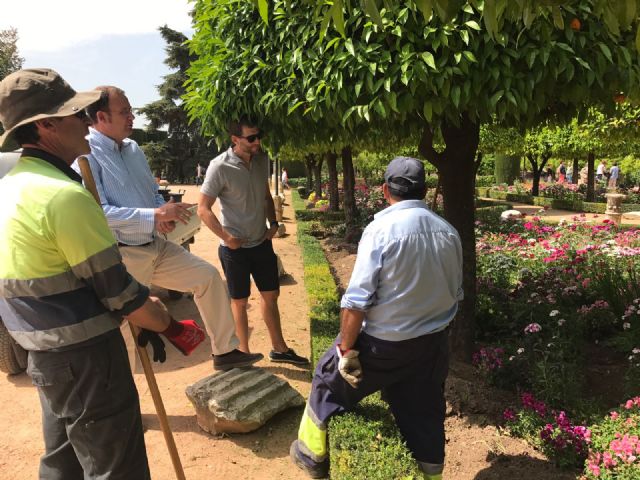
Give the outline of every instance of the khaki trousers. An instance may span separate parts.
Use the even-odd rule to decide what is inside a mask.
[[[212,351],[214,355],[228,353],[239,345],[235,332],[235,326],[230,304],[228,293],[219,273],[213,265],[194,255],[178,245],[157,237],[151,244],[144,246],[121,246],[120,251],[125,265],[130,274],[139,282],[148,286],[152,284],[162,288],[188,293],[192,293],[206,330],[211,340]],[[121,328],[126,345],[132,369],[135,373],[135,345],[128,326],[125,322]]]

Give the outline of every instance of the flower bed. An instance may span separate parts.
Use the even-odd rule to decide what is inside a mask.
[[[628,356],[628,364],[612,369],[609,376],[624,384],[628,395],[637,395],[640,390],[640,230],[617,229],[606,220],[600,225],[585,224],[583,216],[575,216],[572,222],[553,226],[543,224],[537,219],[512,223],[478,224],[478,301],[477,322],[485,345],[476,355],[477,370],[495,385],[535,393],[535,402],[529,397],[523,409],[507,411],[508,424],[513,433],[527,438],[561,466],[581,465],[587,454],[586,424],[600,411],[598,406],[610,400],[607,390],[597,393],[586,389],[585,379],[594,346]],[[569,413],[580,421],[577,427],[567,420]]]

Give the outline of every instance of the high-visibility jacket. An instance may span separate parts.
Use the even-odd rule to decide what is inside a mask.
[[[101,209],[87,190],[50,162],[34,156],[25,156],[0,182],[3,199],[0,211],[0,315],[9,332],[22,347],[29,350],[62,349],[91,339],[119,326],[124,316],[140,307],[148,298],[148,289],[141,285],[128,274],[123,264],[118,248]]]

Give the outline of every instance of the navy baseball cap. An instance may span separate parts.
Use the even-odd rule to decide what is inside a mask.
[[[410,157],[404,157],[400,156],[393,159],[389,164],[384,175],[385,183],[394,190],[405,193],[423,188],[426,183],[424,165],[420,160]],[[398,182],[401,178],[405,181]]]

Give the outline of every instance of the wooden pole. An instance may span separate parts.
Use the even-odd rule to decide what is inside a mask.
[[[168,420],[166,412],[149,358],[146,349],[138,345],[137,340],[139,332],[138,327],[129,322],[129,324],[134,341],[145,375],[164,437],[169,452],[176,476],[177,480],[186,480],[177,449]],[[101,204],[97,189],[88,161],[86,157],[79,157],[77,161],[86,187],[99,205]]]

